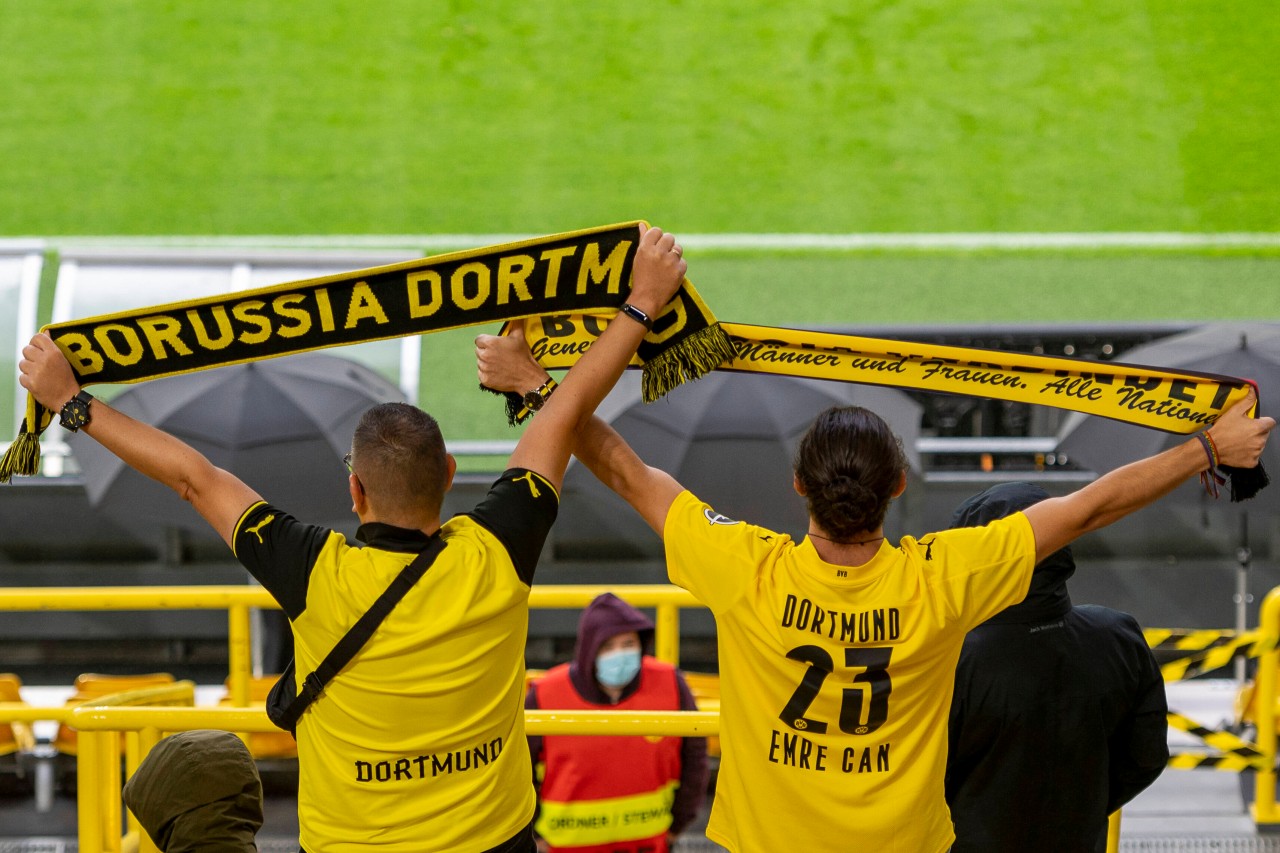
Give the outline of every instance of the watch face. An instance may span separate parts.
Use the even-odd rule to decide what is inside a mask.
[[[545,403],[545,399],[537,390],[528,392],[523,395],[522,400],[524,407],[533,412],[539,411]]]
[[[88,422],[88,405],[82,401],[72,398],[62,409],[60,413],[60,424],[73,431],[77,430]]]

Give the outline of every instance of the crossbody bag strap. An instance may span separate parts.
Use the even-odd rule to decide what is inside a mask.
[[[300,719],[302,713],[321,693],[328,682],[337,675],[372,636],[387,616],[434,562],[445,546],[438,532],[432,538],[426,549],[401,571],[373,604],[335,645],[313,672],[306,676],[287,712],[292,720]]]

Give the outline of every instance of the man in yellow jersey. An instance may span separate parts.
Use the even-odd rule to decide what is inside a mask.
[[[954,837],[943,790],[953,672],[966,631],[1024,597],[1035,563],[1087,532],[1104,526],[1153,501],[1211,463],[1197,439],[1117,470],[1068,496],[1050,499],[981,528],[955,529],[889,543],[882,528],[888,503],[904,491],[906,463],[898,440],[881,418],[863,408],[834,408],[819,415],[798,448],[793,488],[808,501],[809,535],[797,544],[789,536],[720,515],[664,472],[647,466],[608,425],[596,417],[576,441],[574,453],[607,485],[629,502],[664,539],[670,578],[707,604],[717,619],[721,685],[721,766],[707,836],[736,853],[863,850],[942,853]],[[1254,467],[1275,420],[1247,417],[1253,394],[1210,427],[1222,465]],[[534,387],[545,375],[517,341],[485,340],[480,377],[490,387],[511,390]]]
[[[572,441],[635,352],[646,326],[629,320],[611,325],[550,398],[519,441],[506,470],[475,510],[440,524],[440,508],[455,471],[434,419],[411,405],[383,404],[364,414],[353,439],[347,484],[365,547],[353,546],[338,532],[302,523],[174,437],[92,400],[70,420],[132,467],[172,488],[204,517],[277,600],[292,622],[298,675],[309,674],[406,565],[438,535],[446,547],[347,667],[331,681],[298,721],[300,841],[309,853],[343,853],[356,850],[532,853],[535,799],[522,710],[528,593],[537,559],[554,516]],[[674,236],[649,228],[641,233],[634,267],[631,316],[655,317],[678,288],[686,268]],[[83,395],[63,355],[47,335],[37,335],[23,351],[20,384],[52,412]]]

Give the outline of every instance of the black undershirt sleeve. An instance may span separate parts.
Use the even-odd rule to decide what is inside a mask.
[[[327,528],[303,523],[263,501],[251,507],[240,520],[233,540],[235,555],[244,567],[262,584],[281,606],[290,620],[296,619],[305,610],[307,586],[311,571],[329,537],[335,533]]]
[[[535,569],[545,541],[558,512],[559,496],[550,484],[536,473],[520,468],[506,470],[493,485],[484,499],[467,515],[493,533],[505,547],[520,578],[525,584],[532,585]]]

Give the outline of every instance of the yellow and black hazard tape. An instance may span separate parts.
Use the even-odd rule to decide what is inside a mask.
[[[1174,769],[1187,770],[1207,769],[1228,772],[1241,772],[1247,770],[1263,770],[1265,763],[1261,758],[1255,759],[1248,759],[1233,755],[1221,755],[1206,753],[1196,753],[1187,752],[1172,754],[1167,766]]]
[[[1171,755],[1168,766],[1178,769],[1211,769],[1234,772],[1250,769],[1263,770],[1266,765],[1265,757],[1254,744],[1249,743],[1231,732],[1207,728],[1196,721],[1171,710],[1168,715],[1169,727],[1191,734],[1215,749],[1218,753],[1194,752],[1179,752]]]
[[[1232,630],[1202,629],[1181,629],[1147,628],[1142,632],[1148,644],[1153,651],[1200,651],[1235,640],[1236,632]]]
[[[1258,629],[1238,635],[1234,632],[1220,631],[1204,631],[1188,632],[1180,637],[1169,636],[1158,640],[1159,645],[1153,645],[1153,649],[1174,649],[1184,650],[1188,653],[1160,666],[1164,682],[1173,682],[1190,679],[1204,673],[1226,666],[1237,656],[1257,657],[1273,649],[1273,642]],[[1157,634],[1175,634],[1161,629],[1146,632],[1149,644]]]

